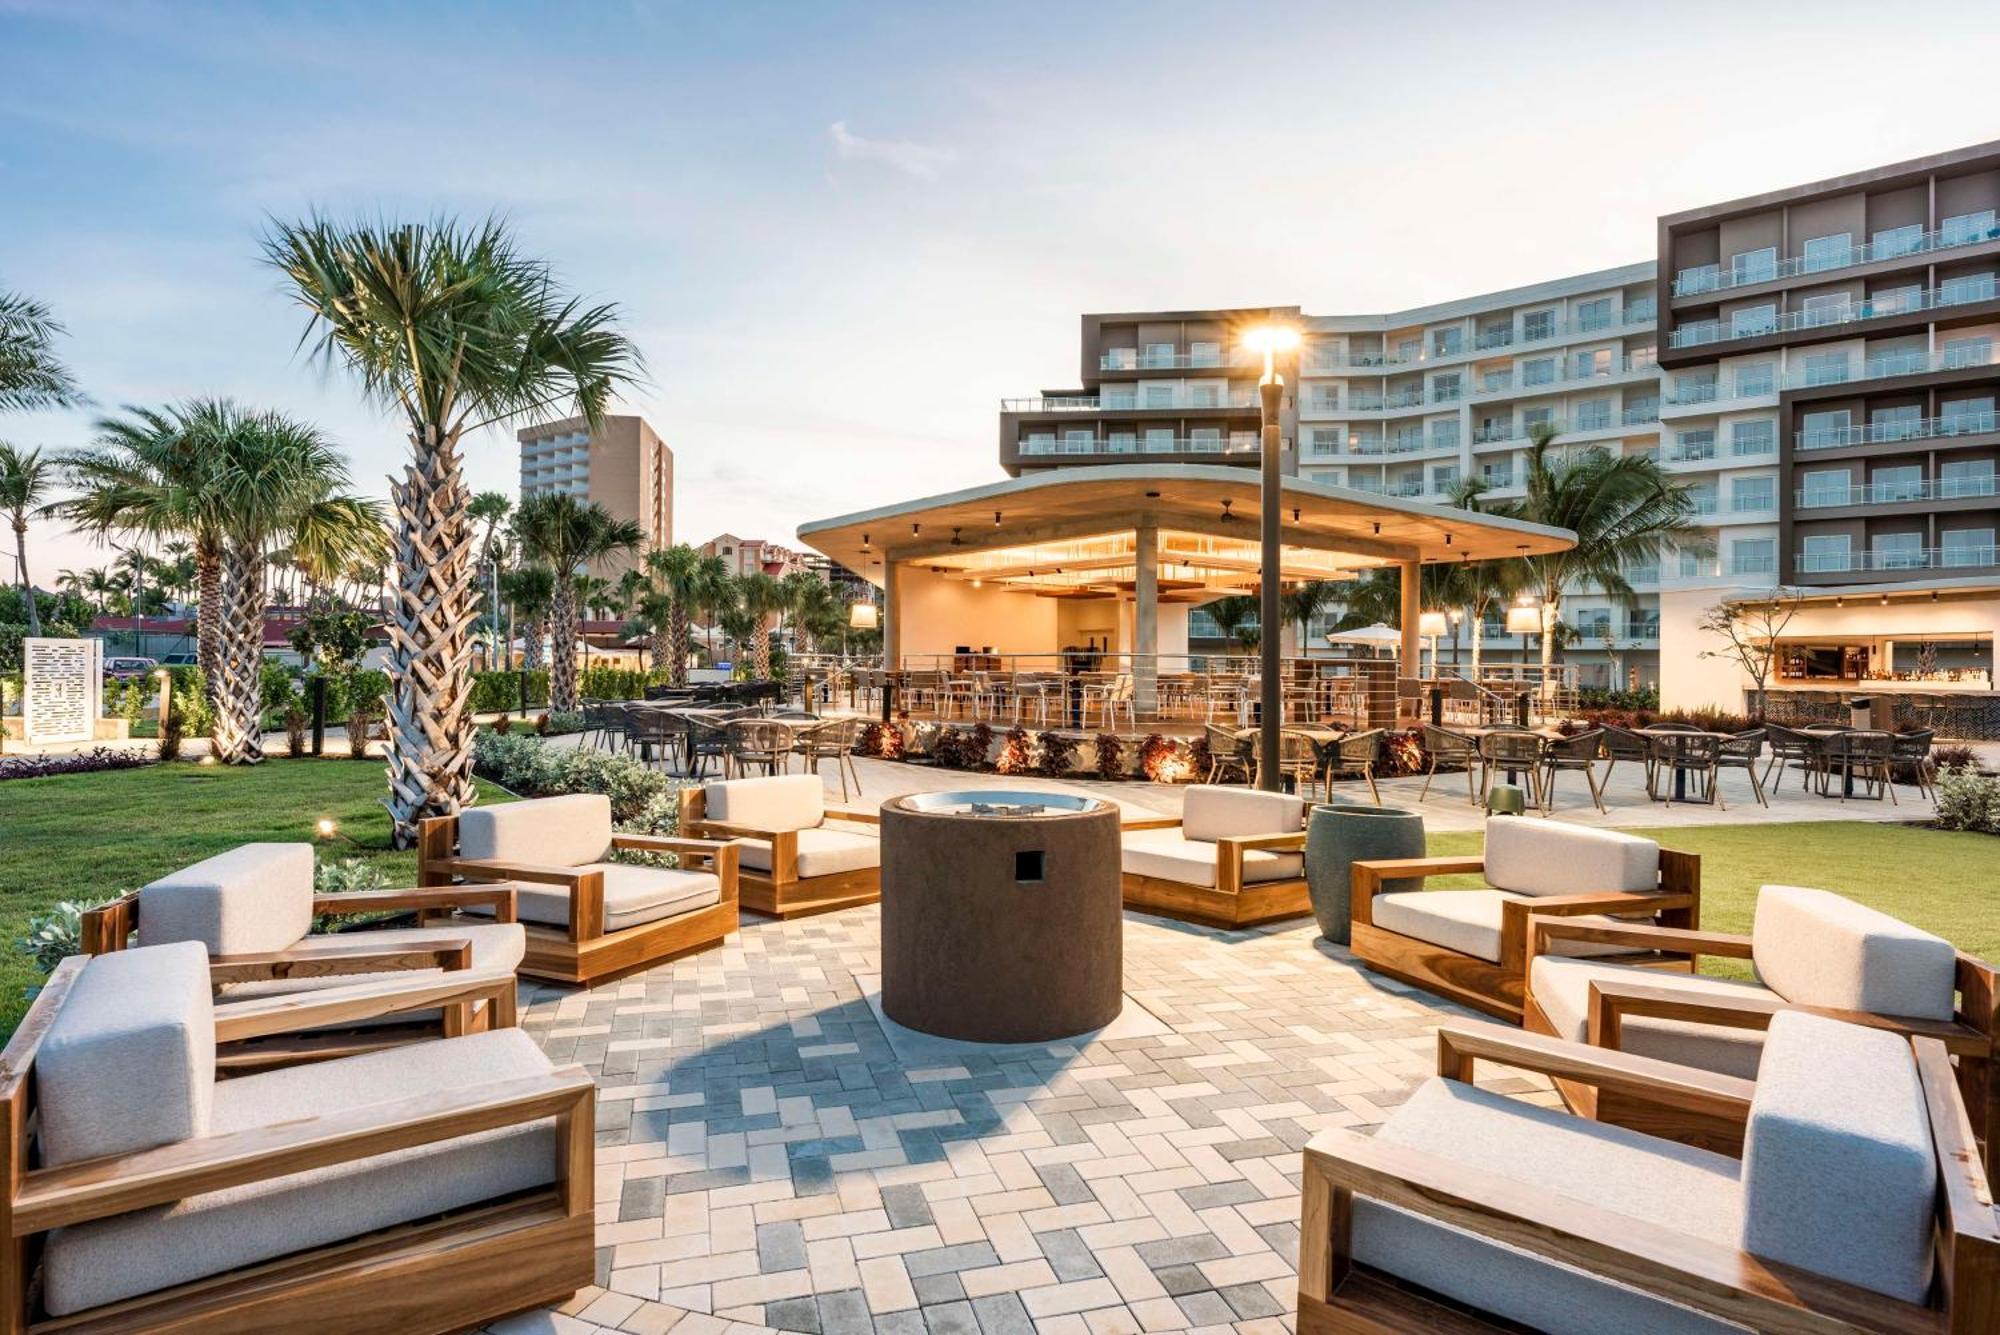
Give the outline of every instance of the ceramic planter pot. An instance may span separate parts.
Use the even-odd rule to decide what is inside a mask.
[[[1310,815],[1304,859],[1310,899],[1316,920],[1325,938],[1343,945],[1350,941],[1351,865],[1356,861],[1423,857],[1426,851],[1424,823],[1421,814],[1404,809],[1355,804],[1315,805]],[[1384,891],[1421,889],[1421,879],[1384,882]]]

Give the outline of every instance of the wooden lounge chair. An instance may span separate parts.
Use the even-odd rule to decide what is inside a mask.
[[[1994,966],[1957,950],[1942,939],[1825,890],[1769,884],[1761,888],[1749,937],[1665,928],[1531,918],[1525,1026],[1534,1031],[1743,1078],[1754,1077],[1765,1045],[1764,1029],[1776,1013],[1799,1010],[1942,1042],[1955,1061],[1973,1128],[1991,1158],[2000,1116],[1996,1047],[2000,1042],[2000,984]],[[1566,1102],[1583,1115],[1733,1153],[1739,1128],[1559,1081]],[[1754,961],[1757,980],[1640,970],[1607,961],[1563,957],[1552,952],[1583,942]]]
[[[424,821],[419,831],[419,876],[423,886],[444,886],[459,878],[473,882],[514,881],[526,942],[520,972],[560,982],[589,985],[722,944],[737,925],[737,847],[730,843],[614,832],[609,798],[592,793],[481,807]],[[616,850],[673,854],[681,865],[673,869],[608,861]]]
[[[1122,846],[1122,900],[1127,908],[1205,924],[1234,928],[1299,916],[1311,911],[1303,869],[1303,800],[1297,796],[1234,788],[1198,785],[1187,788],[1181,819],[1148,819],[1126,823]]]
[[[338,1019],[352,1006],[323,993],[263,1003],[264,1013],[224,1018],[211,1008],[206,953],[193,941],[63,961],[0,1057],[0,1109],[6,1114],[4,1216],[13,1243],[0,1258],[0,1306],[8,1332],[334,1335],[377,1330],[441,1335],[567,1298],[594,1279],[594,1085],[582,1068],[556,1068],[520,1029],[498,1030],[217,1080],[216,1045]],[[441,1005],[494,1000],[510,983],[491,978],[432,983]]]
[[[1794,1013],[1776,1019],[1757,1084],[1476,1023],[1439,1029],[1439,1077],[1421,1086],[1372,1137],[1339,1128],[1316,1135],[1303,1154],[1299,1332],[1610,1332],[1897,1332],[1963,1335],[1991,1331],[2000,1303],[2000,1225],[1943,1046]],[[1673,1108],[1695,1108],[1740,1125],[1750,1150],[1740,1160],[1511,1100],[1472,1084],[1479,1061],[1542,1073]]]
[[[1352,864],[1352,950],[1368,967],[1515,1023],[1522,1017],[1528,917],[1532,914],[1637,917],[1682,929],[1699,924],[1699,858],[1632,835],[1510,816],[1488,818],[1483,856],[1364,861]],[[1433,890],[1422,886],[1425,877],[1483,873],[1485,889]],[[1632,953],[1629,946],[1580,944],[1566,948],[1594,954]],[[1687,956],[1644,955],[1647,962],[1688,969]]]
[[[340,1030],[234,1045],[218,1059],[225,1068],[243,1068],[294,1059],[306,1051],[333,1055],[516,1024],[515,975],[526,948],[523,928],[515,921],[514,888],[508,884],[322,894],[313,892],[314,853],[306,843],[251,843],[185,867],[84,915],[81,940],[86,954],[99,955],[137,946],[197,941],[209,954],[217,1004],[223,1014],[246,1002],[390,982],[420,988],[443,971],[505,980],[500,1003],[490,1015],[482,1005],[442,1011],[422,1005],[366,1017]],[[414,911],[419,926],[312,933],[315,915]],[[482,908],[488,917],[466,916]]]
[[[831,821],[879,825],[878,813],[827,809],[821,779],[816,774],[739,779],[683,789],[680,794],[680,829],[694,836],[738,840],[742,908],[786,919],[874,902],[880,898],[880,841],[876,831],[842,828]]]

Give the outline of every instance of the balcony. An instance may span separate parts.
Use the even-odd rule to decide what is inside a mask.
[[[1220,369],[1250,364],[1248,355],[1241,351],[1226,353],[1220,351],[1204,352],[1149,353],[1122,349],[1101,354],[1098,365],[1101,371]]]
[[[1076,412],[1165,412],[1215,410],[1256,411],[1259,407],[1255,392],[1234,392],[1227,395],[1178,392],[1168,395],[1139,395],[1108,393],[1093,395],[1066,395],[1002,399],[1002,413],[1033,414]]]
[[[1749,265],[1725,275],[1717,265],[1701,266],[1684,271],[1674,279],[1673,296],[1688,296],[1765,283],[1807,274],[1823,274],[1878,261],[1932,253],[2000,240],[2000,222],[1982,220],[1924,233],[1916,238],[1852,246],[1836,258],[1815,257],[1810,263],[1805,256],[1792,257],[1767,265]]]
[[[1839,428],[1827,428],[1795,432],[1795,446],[1802,451],[1841,448],[1869,444],[1946,438],[1991,433],[2000,430],[2000,415],[1990,411],[1905,421],[1885,422]]]
[[[1995,497],[1997,479],[1992,475],[1964,478],[1935,478],[1909,482],[1872,483],[1842,487],[1821,485],[1799,489],[1795,494],[1797,508],[1803,509],[1911,502],[1931,502]]]
[[[1995,300],[2000,290],[1993,275],[1981,275],[1979,281],[1955,282],[1909,296],[1888,296],[1826,308],[1793,311],[1750,322],[1700,321],[1675,328],[1670,337],[1670,347],[1683,348],[1807,330],[1832,329],[1866,321]]]
[[[1951,547],[1812,553],[1798,553],[1795,558],[1795,570],[1800,573],[1836,573],[1989,568],[2000,564],[2000,549],[1992,546],[1972,547]]]
[[[1938,371],[1972,370],[2000,364],[2000,356],[1990,344],[1974,348],[1952,349],[1930,354],[1913,351],[1888,355],[1863,361],[1857,374],[1851,359],[1838,367],[1810,367],[1788,374],[1784,381],[1786,389],[1815,388]]]
[[[1087,439],[1021,439],[1018,448],[1019,457],[1028,458],[1187,454],[1256,455],[1260,449],[1256,435],[1244,433],[1226,437],[1184,437],[1162,438],[1098,437]]]

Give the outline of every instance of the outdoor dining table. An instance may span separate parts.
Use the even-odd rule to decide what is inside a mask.
[[[1696,729],[1676,728],[1661,730],[1646,728],[1638,731],[1650,739],[1662,736],[1704,736],[1716,738],[1720,742],[1727,742],[1733,739],[1731,734]],[[1674,786],[1673,801],[1686,801],[1688,767],[1675,762],[1672,766]]]
[[[1828,739],[1855,731],[1852,727],[1809,725],[1797,730],[1801,733],[1814,739],[1823,750]],[[1852,764],[1843,764],[1842,769],[1842,794],[1844,799],[1854,797],[1854,773]]]
[[[1524,731],[1530,732],[1548,741],[1563,741],[1567,735],[1555,728],[1546,726],[1524,729],[1512,726],[1476,725],[1452,729],[1451,731],[1477,739],[1493,733],[1502,732],[1518,733]],[[1521,770],[1517,767],[1502,767],[1509,784],[1519,785]]]

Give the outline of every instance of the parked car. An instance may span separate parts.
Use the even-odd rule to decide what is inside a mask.
[[[105,677],[123,682],[145,678],[160,666],[155,658],[133,656],[105,657],[103,668]]]
[[[196,653],[186,652],[178,652],[164,655],[159,659],[160,666],[173,667],[182,667],[197,666],[198,660]]]

